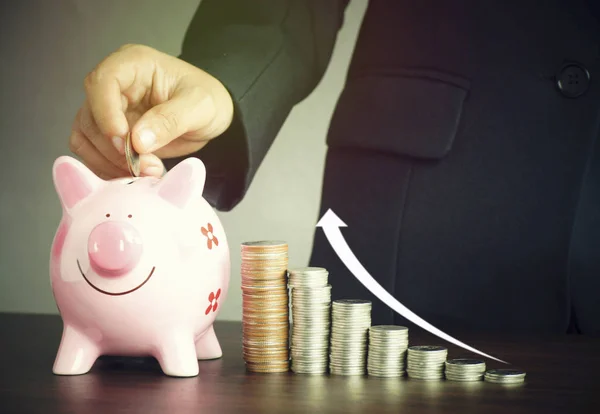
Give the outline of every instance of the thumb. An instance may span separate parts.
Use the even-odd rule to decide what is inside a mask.
[[[201,130],[210,125],[215,117],[216,111],[212,98],[201,89],[194,89],[182,93],[176,94],[169,100],[153,107],[143,114],[132,129],[132,143],[137,152],[141,154],[151,153],[165,146],[177,138],[187,133]],[[201,135],[198,140],[202,139]]]

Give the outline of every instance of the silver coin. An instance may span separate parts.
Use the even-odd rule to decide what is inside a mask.
[[[445,374],[447,378],[458,379],[481,378],[479,379],[483,378],[483,374],[479,374],[463,375],[450,374],[446,372]]]
[[[408,332],[408,328],[403,326],[395,325],[373,325],[375,326],[371,326],[370,331],[374,333],[387,334],[403,333],[407,333]]]
[[[291,296],[296,298],[301,301],[311,300],[322,297],[331,298],[331,285],[325,285],[327,286],[314,287],[310,287],[294,288],[290,289],[291,293]]]
[[[328,273],[327,269],[326,269],[322,267],[296,267],[298,268],[293,268],[289,269],[289,274],[304,275],[317,274]]]
[[[446,376],[446,379],[449,381],[460,382],[474,382],[481,381],[483,377],[482,376],[476,377],[458,377],[460,378]]]
[[[348,307],[368,307],[372,306],[372,302],[367,300],[355,299],[340,299],[332,302],[335,307],[341,307],[339,308]]]
[[[331,295],[327,294],[320,294],[316,292],[312,295],[308,296],[303,296],[296,294],[292,290],[291,296],[294,300],[295,303],[292,304],[292,306],[301,307],[309,307],[311,304],[319,308],[322,308],[323,304],[329,304],[331,300]]]
[[[421,381],[437,381],[442,380],[444,379],[443,375],[442,377],[424,377],[412,375],[407,373],[407,374],[409,378]]]
[[[323,352],[306,353],[301,351],[299,351],[296,349],[292,349],[291,352],[292,356],[299,361],[308,360],[327,359],[329,356],[328,350],[323,348]]]
[[[485,362],[481,360],[466,358],[454,358],[456,359],[451,359],[446,362],[447,366],[453,365],[460,366],[480,365],[485,364]]]
[[[385,344],[392,343],[402,345],[408,348],[408,344],[409,342],[408,337],[396,336],[379,337],[369,334],[369,340],[372,342],[376,343]]]
[[[312,326],[319,327],[325,325],[327,328],[331,327],[331,322],[328,315],[326,314],[307,316],[309,315],[298,315],[296,309],[292,309],[291,313],[293,319],[291,323],[292,327],[302,327],[303,330]]]
[[[396,338],[388,340],[382,341],[377,339],[369,338],[369,342],[376,347],[380,347],[388,349],[391,351],[395,349],[399,351],[406,352],[408,347],[408,341],[400,338]]]
[[[419,346],[412,346],[409,348],[409,352],[447,352],[447,348],[441,346],[427,345],[423,345]]]
[[[316,289],[311,292],[298,292],[295,288],[290,290],[289,297],[295,298],[296,303],[292,305],[297,305],[301,308],[309,307],[309,311],[313,305],[314,306],[321,308],[325,306],[322,299],[326,299],[327,307],[329,309],[331,308],[330,301],[331,297],[331,293],[326,291],[321,291],[322,288],[305,288],[308,289]]]
[[[367,358],[367,365],[370,367],[378,368],[395,367],[401,367],[406,368],[406,365],[400,360],[377,361],[373,361],[372,359]]]
[[[501,379],[484,376],[484,381],[486,382],[500,384],[511,384],[509,385],[516,384],[521,384],[525,382],[524,380],[526,380],[524,378],[512,379],[511,380]]]
[[[525,377],[526,373],[523,371],[516,369],[491,369],[486,372],[486,375],[490,376],[507,378],[516,377]]]
[[[131,133],[128,133],[126,137],[125,144],[125,155],[128,168],[132,176],[136,177],[140,177],[140,158],[138,154],[133,147],[131,136]]]
[[[368,367],[366,371],[367,371],[368,375],[374,376],[387,377],[397,376],[398,377],[405,376],[407,372],[403,369],[393,370],[379,370]]]
[[[450,374],[457,374],[455,375],[463,374],[467,375],[478,374],[482,374],[485,372],[485,368],[476,369],[462,370],[450,369],[447,367],[445,367],[445,371]]]

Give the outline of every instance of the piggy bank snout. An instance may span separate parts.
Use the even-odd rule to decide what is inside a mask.
[[[133,269],[139,261],[142,253],[142,243],[140,235],[136,229],[130,223],[110,221],[97,225],[91,232],[88,239],[88,254],[91,266],[98,275],[106,277],[114,277],[123,275]]]

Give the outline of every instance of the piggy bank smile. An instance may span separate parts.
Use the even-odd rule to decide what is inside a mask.
[[[152,267],[149,273],[145,279],[141,283],[134,287],[127,290],[116,292],[105,290],[96,285],[87,277],[85,273],[81,268],[81,265],[78,259],[77,264],[80,272],[83,278],[87,283],[91,287],[100,293],[112,296],[120,296],[128,294],[133,292],[139,289],[147,283],[150,279],[154,273],[156,267]]]
[[[144,275],[142,282],[135,282],[136,276],[131,272],[138,267],[143,251],[143,246],[141,238],[134,226],[127,222],[107,221],[96,226],[92,231],[88,239],[88,255],[90,270],[87,275],[82,268],[80,260],[77,258],[77,266],[84,280],[94,289],[103,294],[114,296],[126,295],[137,290],[146,284],[154,274],[155,266],[151,267],[149,271]]]

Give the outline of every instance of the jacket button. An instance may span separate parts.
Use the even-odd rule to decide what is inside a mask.
[[[565,97],[572,98],[576,98],[584,94],[590,86],[590,74],[584,67],[576,63],[567,63],[561,67],[556,78],[557,85],[559,90]]]

